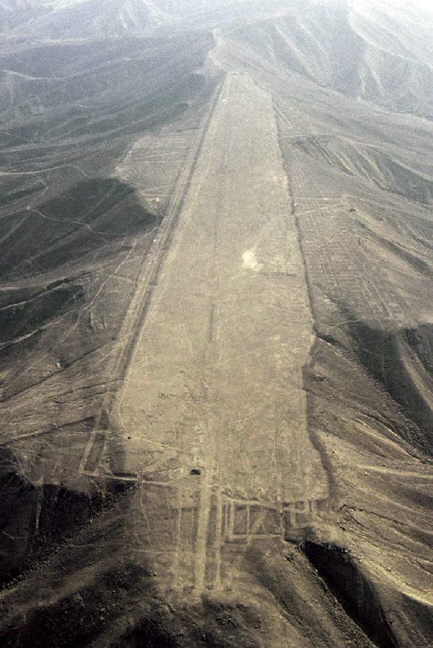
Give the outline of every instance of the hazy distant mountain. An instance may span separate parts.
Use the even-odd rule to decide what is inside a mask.
[[[313,3],[280,18],[275,18],[263,24],[255,31],[245,30],[245,38],[252,47],[261,30],[264,41],[258,45],[265,56],[279,56],[282,64],[320,85],[403,112],[413,112],[428,117],[433,115],[433,48],[428,24],[420,22],[418,12],[400,11],[392,4],[388,6],[381,4],[379,9],[370,3],[320,2]]]
[[[321,85],[404,112],[412,112],[428,117],[432,116],[433,72],[433,49],[428,21],[423,21],[419,11],[408,5],[397,6],[393,3],[381,3],[380,7],[361,0],[351,3],[343,1],[312,2],[308,4],[291,3],[286,7],[280,2],[270,2],[268,7],[244,2],[232,3],[182,2],[176,3],[159,0],[60,0],[47,1],[28,0],[20,2],[3,3],[1,22],[8,33],[23,36],[54,39],[95,38],[109,35],[136,34],[151,34],[155,29],[174,24],[189,29],[204,24],[208,29],[243,16],[249,20],[260,21],[263,33],[274,42],[274,49],[284,65]],[[265,11],[272,17],[263,22]],[[247,29],[245,38],[251,38],[251,33]]]
[[[52,2],[39,2],[31,0],[22,4],[11,4],[4,9],[9,13],[9,24],[5,23],[5,27],[13,27],[17,23],[14,32],[48,38],[79,38],[121,34],[132,32],[139,32],[148,31],[150,27],[158,25],[164,16],[163,12],[159,12],[151,3],[144,0],[124,0],[120,2],[115,0],[104,2],[100,0],[59,0]]]

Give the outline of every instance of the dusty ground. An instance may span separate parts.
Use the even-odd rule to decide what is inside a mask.
[[[304,270],[294,219],[287,206],[291,202],[281,158],[272,96],[258,88],[245,74],[228,75],[207,132],[170,248],[159,277],[124,382],[113,410],[112,422],[122,453],[112,444],[109,450],[113,473],[137,475],[146,482],[161,482],[169,487],[172,500],[166,515],[177,519],[193,505],[197,528],[192,544],[194,555],[183,559],[182,572],[175,563],[172,576],[177,586],[192,584],[201,591],[205,584],[221,586],[221,548],[225,541],[242,541],[246,547],[257,537],[287,536],[298,526],[305,526],[318,516],[317,503],[324,514],[329,496],[326,473],[308,435],[302,372],[313,340]],[[206,557],[218,563],[217,571],[210,580],[205,575]],[[186,538],[180,530],[173,549],[176,557]],[[210,515],[216,515],[214,538],[209,538]],[[198,503],[190,502],[197,495]]]

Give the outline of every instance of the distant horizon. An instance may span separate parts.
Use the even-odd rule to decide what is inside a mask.
[[[388,3],[398,5],[411,4],[418,7],[427,12],[433,15],[433,6],[430,0],[388,0]],[[377,3],[373,1],[375,0],[370,0],[372,4],[374,4],[377,8]]]

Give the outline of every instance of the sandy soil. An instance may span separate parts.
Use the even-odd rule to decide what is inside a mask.
[[[145,482],[166,481],[172,493],[171,516],[180,516],[179,508],[191,506],[187,499],[195,492],[197,504],[195,537],[192,541],[194,586],[201,590],[208,581],[205,565],[208,554],[220,553],[223,542],[237,537],[247,545],[255,537],[284,536],[287,527],[301,526],[318,516],[316,499],[323,505],[328,496],[327,477],[307,432],[305,392],[302,387],[302,372],[313,337],[304,272],[293,216],[286,210],[290,198],[279,148],[272,96],[258,88],[246,75],[228,75],[204,142],[173,240],[152,298],[112,419],[123,442],[123,453],[116,452],[112,464],[113,472],[140,476]],[[184,573],[173,576],[181,585],[190,578]],[[217,515],[211,539],[208,531],[212,514]],[[179,547],[185,542],[183,531],[175,540]],[[214,574],[217,584],[221,584],[221,572]]]

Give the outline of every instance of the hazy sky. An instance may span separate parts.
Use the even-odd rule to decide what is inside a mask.
[[[412,0],[413,3],[421,7],[425,10],[427,10],[433,13],[433,4],[432,0]]]
[[[411,1],[414,5],[419,6],[433,14],[433,0],[411,0]],[[395,0],[396,2],[401,3],[401,0]],[[380,7],[380,2],[379,5]]]
[[[408,2],[423,9],[424,11],[428,11],[433,19],[433,0],[387,0],[386,4],[390,5],[403,6]],[[368,3],[374,6],[379,9],[381,4],[380,0],[361,0],[361,4]],[[357,0],[353,0],[355,6],[356,8]]]

